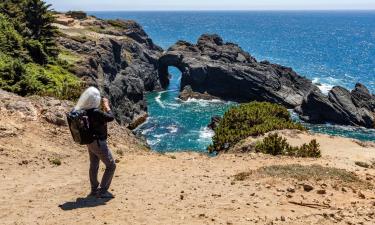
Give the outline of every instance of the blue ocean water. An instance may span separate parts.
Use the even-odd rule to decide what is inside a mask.
[[[107,19],[134,19],[140,23],[156,44],[166,49],[178,40],[185,40],[195,43],[198,37],[204,33],[217,33],[226,41],[237,43],[243,48],[259,60],[267,60],[294,68],[298,73],[311,79],[318,84],[322,90],[326,92],[334,85],[340,85],[352,90],[356,82],[364,83],[375,94],[375,11],[289,11],[278,12],[272,11],[256,11],[222,12],[198,11],[200,12],[91,12],[90,14]],[[180,150],[204,150],[211,141],[211,132],[205,128],[212,115],[220,115],[232,104],[223,102],[191,101],[184,103],[177,99],[178,93],[180,73],[171,67],[172,79],[171,84],[166,92],[158,93],[150,93],[147,96],[150,118],[138,131],[145,135],[152,148],[159,151]],[[375,141],[375,131],[355,128],[330,125],[307,125],[313,132],[318,132],[357,138],[361,140]]]

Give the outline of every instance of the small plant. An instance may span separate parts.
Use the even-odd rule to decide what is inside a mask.
[[[235,175],[234,176],[234,180],[237,181],[242,181],[247,179],[251,174],[251,172],[241,172]]]
[[[281,137],[276,134],[270,134],[270,135],[264,138],[263,141],[257,142],[255,148],[257,152],[261,152],[266,154],[270,154],[275,156],[278,155],[284,155],[289,152],[288,151],[290,147],[290,145],[288,144],[286,139]]]
[[[280,105],[266,102],[255,102],[257,101],[233,107],[226,112],[223,118],[215,129],[215,134],[213,138],[213,144],[209,146],[208,150],[211,152],[225,151],[243,139],[252,136],[258,136],[274,130],[290,129],[305,130],[305,128],[300,124],[292,121],[289,113],[286,108]]]
[[[314,138],[309,144],[304,144],[299,147],[294,147],[289,144],[286,139],[282,137],[277,134],[270,134],[261,141],[256,144],[255,149],[256,151],[261,153],[275,155],[273,156],[280,155],[285,155],[299,157],[311,157],[316,158],[321,157],[321,153],[319,147],[319,145]]]
[[[54,159],[49,159],[50,163],[54,165],[59,166],[62,164],[60,159],[56,158],[52,158]]]
[[[120,149],[116,151],[117,155],[121,156],[125,155],[124,154],[123,150]]]

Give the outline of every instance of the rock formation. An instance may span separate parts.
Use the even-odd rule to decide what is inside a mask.
[[[143,92],[157,90],[161,88],[159,81],[157,66],[158,59],[162,52],[162,49],[154,44],[141,27],[140,25],[133,21],[124,21],[120,20],[110,21],[101,20],[93,17],[89,17],[84,20],[76,20],[73,27],[70,27],[58,24],[63,34],[58,40],[59,44],[66,50],[75,55],[79,58],[72,69],[73,72],[84,80],[90,85],[98,86],[105,94],[109,98],[118,122],[125,125],[131,125],[146,114],[147,108]],[[79,30],[78,35],[76,30]]]
[[[302,119],[311,123],[325,123],[327,122],[344,125],[361,126],[369,128],[375,128],[375,96],[371,94],[365,86],[361,84],[356,84],[355,89],[350,92],[344,88],[337,86],[332,89],[328,94],[328,96],[324,95],[319,89],[313,89],[310,93],[306,95],[300,107],[297,107],[297,111]]]
[[[334,87],[326,97],[310,80],[299,75],[290,68],[264,61],[259,63],[248,53],[241,49],[238,45],[231,43],[226,43],[217,35],[206,35],[201,36],[195,45],[181,40],[167,50],[159,59],[159,74],[162,87],[166,87],[169,82],[168,66],[175,66],[182,72],[181,87],[182,94],[180,96],[184,99],[192,96],[207,98],[211,96],[218,97],[225,100],[230,100],[238,102],[264,101],[281,104],[289,108],[296,108],[302,119],[312,123],[323,123],[330,122],[343,125],[349,125],[369,127],[374,127],[375,113],[375,99],[363,85],[357,84],[355,89],[351,92],[341,87]]]
[[[255,100],[272,102],[281,104],[287,107],[294,107],[300,105],[304,97],[314,86],[310,80],[300,76],[290,68],[266,62],[258,62],[248,53],[241,49],[238,45],[231,43],[224,43],[222,39],[217,35],[202,35],[196,45],[181,40],[167,50],[159,60],[159,73],[161,84],[165,88],[169,82],[168,66],[173,66],[178,68],[182,72],[181,89],[189,84],[194,92],[205,93],[227,100],[231,100],[239,102],[247,102]]]

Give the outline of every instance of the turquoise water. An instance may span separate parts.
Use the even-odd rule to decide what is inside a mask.
[[[139,22],[155,42],[165,49],[172,45],[178,40],[185,40],[195,43],[198,37],[204,33],[216,33],[222,36],[224,40],[237,43],[244,49],[249,52],[259,60],[267,60],[294,68],[298,73],[311,79],[318,84],[325,93],[334,85],[340,85],[352,89],[357,81],[363,83],[375,94],[375,11],[319,12],[264,12],[94,12],[90,13],[102,18],[111,19],[118,18],[133,19]],[[172,79],[171,84],[166,92],[158,93],[151,93],[147,95],[150,119],[137,131],[144,134],[152,148],[159,151],[180,150],[191,150],[204,151],[211,140],[212,133],[205,128],[212,115],[221,115],[232,104],[228,103],[192,100],[186,103],[177,100],[180,75],[177,70],[171,67]],[[375,130],[329,125],[312,125],[306,124],[312,131],[356,138],[362,140],[375,141]]]
[[[193,150],[200,151],[205,150],[207,146],[211,143],[213,132],[206,127],[209,123],[212,115],[222,115],[233,103],[218,101],[190,100],[186,102],[178,100],[180,81],[180,73],[177,69],[172,67],[168,72],[173,75],[169,86],[166,91],[148,94],[147,97],[149,118],[147,122],[136,130],[146,136],[148,144],[155,150],[159,151],[184,150]]]

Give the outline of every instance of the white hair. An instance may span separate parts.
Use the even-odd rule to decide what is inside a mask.
[[[74,109],[77,110],[85,110],[95,108],[99,108],[101,102],[101,98],[100,93],[98,89],[94,87],[89,87],[82,93]]]

